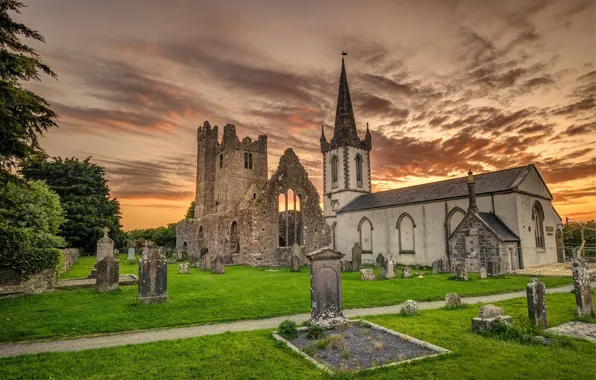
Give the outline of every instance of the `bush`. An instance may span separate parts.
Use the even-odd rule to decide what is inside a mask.
[[[323,338],[325,334],[324,333],[324,329],[320,326],[316,325],[312,325],[308,327],[307,334],[307,338],[311,340],[317,340]]]
[[[279,325],[278,330],[278,334],[284,338],[285,339],[290,340],[294,339],[298,336],[298,332],[296,323],[290,320],[285,320]]]

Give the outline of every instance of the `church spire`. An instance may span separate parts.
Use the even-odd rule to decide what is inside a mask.
[[[358,139],[355,120],[353,110],[348,84],[343,55],[346,53],[342,52],[342,66],[341,70],[337,104],[336,115],[334,130],[334,139],[342,143],[349,145]]]

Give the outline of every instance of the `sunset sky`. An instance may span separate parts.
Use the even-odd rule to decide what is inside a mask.
[[[124,229],[154,227],[181,220],[194,196],[196,164],[196,130],[206,119],[213,125],[235,124],[240,138],[268,134],[269,172],[275,171],[280,156],[288,146],[294,149],[322,195],[322,156],[319,149],[321,125],[325,124],[328,139],[332,134],[342,50],[347,50],[346,67],[358,130],[362,138],[368,121],[372,133],[371,172],[375,192],[463,175],[470,168],[477,173],[535,163],[554,196],[554,205],[563,219],[584,220],[596,218],[595,167],[596,119],[595,0],[456,0],[286,1],[272,0],[202,1],[180,0],[29,0],[18,19],[45,36],[47,44],[32,44],[58,76],[58,81],[49,78],[26,86],[48,99],[59,116],[59,128],[49,131],[41,144],[51,156],[87,158],[106,167],[112,194],[120,200]]]

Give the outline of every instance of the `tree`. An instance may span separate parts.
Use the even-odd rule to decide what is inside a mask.
[[[82,248],[87,252],[94,252],[97,240],[103,235],[102,229],[107,226],[110,230],[117,246],[124,246],[124,235],[120,233],[120,208],[118,200],[110,198],[110,191],[103,167],[90,162],[90,157],[82,161],[76,158],[69,158],[63,159],[59,157],[48,160],[29,160],[23,165],[21,172],[26,179],[43,180],[58,194],[66,214],[66,221],[62,226],[59,234],[65,238],[68,246]]]
[[[195,200],[191,201],[189,208],[185,216],[185,219],[194,219],[195,217]]]
[[[176,242],[176,223],[167,224],[167,227],[161,226],[162,227],[143,229],[137,229],[126,232],[128,242],[129,241],[138,244],[142,244],[146,240],[150,241],[159,246],[175,248]]]
[[[21,42],[20,37],[30,38],[45,43],[43,36],[22,24],[15,22],[9,15],[10,11],[20,13],[19,9],[25,6],[18,0],[0,0],[0,175],[4,183],[17,179],[13,173],[23,160],[35,156],[43,156],[45,153],[39,145],[37,137],[50,128],[56,126],[55,120],[56,116],[45,99],[22,87],[21,82],[33,80],[40,81],[40,71],[54,78],[58,76],[41,61],[35,50]]]
[[[592,221],[582,222],[573,222],[563,225],[563,232],[564,242],[565,246],[572,246],[577,247],[581,246],[582,242],[581,237],[581,230],[584,226],[584,237],[586,246],[592,246],[596,245],[596,231],[593,230],[596,228],[596,223],[593,219]]]
[[[57,236],[60,226],[65,220],[58,195],[53,192],[43,181],[35,181],[28,183],[10,182],[1,188],[2,198],[10,203],[10,207],[0,207],[0,266],[1,267],[11,267],[21,276],[26,277],[47,268],[54,268],[58,265],[61,254],[57,247],[64,247],[65,241],[61,237]]]

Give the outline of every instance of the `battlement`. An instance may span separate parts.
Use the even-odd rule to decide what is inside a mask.
[[[218,127],[217,125],[212,128],[209,122],[205,121],[202,127],[197,128],[197,141],[200,141],[204,139],[211,139],[217,141],[218,139]]]
[[[236,127],[232,124],[227,124],[224,128],[221,144],[218,144],[215,150],[215,154],[218,154],[226,150],[241,150],[266,154],[267,152],[267,135],[259,135],[258,139],[254,141],[249,137],[245,137],[240,141],[236,133]]]

